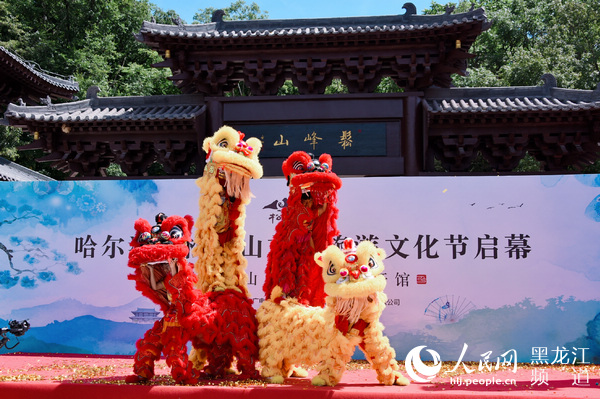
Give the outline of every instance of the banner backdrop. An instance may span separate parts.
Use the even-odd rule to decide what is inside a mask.
[[[386,251],[387,305],[381,320],[400,360],[411,350],[423,344],[439,353],[443,360],[494,360],[511,352],[520,362],[575,363],[600,363],[600,175],[574,175],[570,176],[378,178],[345,178],[338,194],[340,242],[347,236],[359,241],[370,239]],[[152,222],[156,213],[191,215],[197,220],[199,191],[194,180],[145,180],[131,181],[1,182],[0,188],[0,326],[6,327],[8,320],[28,319],[32,326],[13,351],[60,353],[133,354],[136,342],[151,325],[144,324],[158,307],[137,292],[128,277],[127,257],[135,219],[142,217]],[[269,244],[289,191],[282,178],[251,181],[254,198],[247,208],[245,254],[248,260],[249,289],[258,308],[263,298],[262,287]],[[17,342],[11,335],[10,346]]]

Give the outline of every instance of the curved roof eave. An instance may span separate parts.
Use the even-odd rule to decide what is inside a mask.
[[[372,32],[413,32],[425,30],[432,30],[454,26],[467,25],[471,23],[485,23],[487,28],[488,21],[483,7],[459,14],[421,15],[416,15],[411,8],[406,5],[413,5],[409,3],[404,6],[407,12],[399,15],[352,17],[304,19],[282,19],[276,20],[264,19],[241,21],[226,21],[222,20],[205,24],[168,25],[145,21],[140,30],[140,34],[136,37],[141,41],[147,41],[145,35],[164,37],[173,37],[193,39],[217,39],[227,37],[274,37],[307,36],[327,34],[362,34]]]
[[[0,60],[7,64],[15,74],[18,73],[24,77],[34,81],[40,81],[56,88],[73,94],[79,92],[79,84],[71,78],[67,79],[61,77],[55,76],[36,67],[30,62],[26,61],[4,47],[0,46]]]
[[[140,120],[192,120],[206,111],[202,95],[164,95],[160,96],[98,97],[69,103],[55,104],[44,106],[32,106],[9,104],[4,116],[12,125],[18,125],[27,121],[48,122],[86,122],[108,120],[117,121]]]
[[[600,83],[595,90],[566,89],[556,87],[556,80],[552,75],[547,74],[542,77],[546,84],[540,86],[490,87],[466,88],[451,88],[447,89],[433,88],[425,90],[424,105],[428,113],[433,115],[487,113],[496,112],[523,112],[546,111],[575,111],[600,110]]]

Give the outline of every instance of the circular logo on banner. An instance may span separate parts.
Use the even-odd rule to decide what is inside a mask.
[[[427,349],[433,360],[433,367],[428,366],[421,360],[420,351],[427,346],[423,345],[414,348],[408,353],[405,362],[406,372],[415,382],[428,382],[438,374],[442,365],[439,354],[435,351],[430,349]]]

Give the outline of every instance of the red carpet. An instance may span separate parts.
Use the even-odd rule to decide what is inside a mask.
[[[236,383],[229,381],[206,381],[196,386],[176,386],[170,377],[164,360],[158,363],[156,369],[157,375],[151,385],[132,385],[124,383],[124,378],[130,374],[133,362],[131,357],[67,355],[9,354],[0,356],[0,397],[17,399],[34,398],[80,398],[84,399],[143,398],[184,398],[213,397],[221,399],[236,398],[292,399],[299,398],[364,398],[372,399],[397,397],[402,398],[479,398],[600,398],[600,366],[596,365],[555,367],[550,365],[544,368],[519,364],[516,374],[509,371],[453,375],[452,380],[449,376],[437,377],[430,383],[413,383],[407,387],[377,385],[375,373],[361,362],[351,363],[340,384],[335,387],[311,387],[309,379],[287,379],[285,385],[268,385],[258,381]],[[506,379],[515,379],[514,383],[503,385]]]

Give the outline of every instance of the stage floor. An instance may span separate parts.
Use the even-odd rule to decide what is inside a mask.
[[[257,381],[236,382],[220,380],[204,381],[195,386],[181,386],[173,383],[164,359],[157,363],[156,371],[157,375],[150,385],[125,384],[124,380],[131,372],[133,362],[131,357],[22,354],[0,355],[0,393],[3,398],[61,398],[105,399],[124,398],[182,398],[213,397],[221,399],[234,398],[275,398],[279,399],[312,398],[364,398],[372,399],[396,397],[425,399],[443,397],[460,398],[464,397],[505,398],[600,398],[600,365],[533,366],[526,364],[518,364],[516,373],[506,370],[478,373],[476,364],[467,364],[475,372],[467,374],[461,366],[457,371],[449,372],[455,365],[444,361],[442,371],[429,383],[413,383],[406,387],[378,385],[374,371],[369,369],[366,362],[357,361],[350,364],[340,384],[335,387],[314,387],[310,385],[310,379],[290,378],[282,385],[272,385]]]

